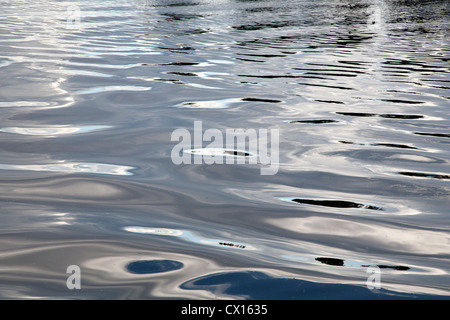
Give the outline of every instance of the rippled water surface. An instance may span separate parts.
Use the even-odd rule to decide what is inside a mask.
[[[450,14],[449,1],[388,0],[292,0],[278,1],[210,0],[0,1],[0,297],[5,299],[28,298],[146,299],[170,298],[207,299],[450,298],[450,44],[448,36]],[[172,160],[172,133],[179,128],[193,132],[195,121],[201,121],[202,129],[224,132],[228,129],[279,130],[279,168],[276,174],[262,175],[260,163],[175,164]],[[75,265],[81,269],[81,290],[67,288],[67,267]],[[380,270],[380,289],[368,289],[367,282],[375,266]],[[254,156],[249,150],[217,150],[213,151],[234,158]],[[192,158],[201,156],[202,149],[187,153]]]

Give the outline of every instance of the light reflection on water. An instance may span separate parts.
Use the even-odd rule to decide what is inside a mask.
[[[450,167],[449,69],[450,49],[448,38],[450,13],[447,1],[399,1],[363,0],[350,2],[334,1],[123,0],[70,2],[80,8],[80,25],[67,29],[67,2],[0,1],[0,226],[0,298],[240,298],[244,299],[405,298],[450,297],[449,268],[450,236],[448,218]],[[279,171],[274,176],[261,176],[259,168],[249,165],[174,165],[170,157],[173,146],[170,133],[179,128],[190,130],[200,119],[206,128],[278,129],[280,133]],[[81,266],[83,289],[77,292],[66,289],[66,267],[73,264]],[[382,271],[382,291],[374,292],[366,288],[367,266],[379,266]],[[215,155],[237,150],[195,149],[187,152]]]
[[[76,173],[90,173],[99,174],[122,175],[133,175],[128,171],[134,168],[130,167],[107,164],[85,163],[71,163],[63,162],[61,163],[57,163],[38,165],[20,165],[4,164],[0,164],[0,170],[16,170],[48,172]]]
[[[8,127],[0,128],[0,132],[19,134],[23,135],[44,136],[55,136],[71,134],[79,134],[99,130],[110,128],[110,126],[102,126],[96,125],[98,126],[87,126],[73,127],[65,126],[67,127],[59,126],[61,127],[56,126],[52,127],[33,128],[15,127]]]

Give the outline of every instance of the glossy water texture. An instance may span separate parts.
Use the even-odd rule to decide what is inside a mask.
[[[450,10],[448,1],[385,0],[287,0],[283,1],[205,0],[125,0],[51,1],[0,0],[0,299],[56,298],[99,299],[450,299],[450,41]],[[175,129],[193,130],[195,121],[202,121],[203,128],[224,131],[230,128],[279,130],[279,171],[273,175],[260,175],[261,164],[173,164],[170,154],[177,142],[170,139]],[[81,267],[81,289],[69,289],[66,284],[68,265]],[[253,156],[252,151],[209,149],[213,153],[239,158]],[[380,289],[368,289],[367,282],[375,266],[380,270]],[[189,155],[194,157],[209,151],[193,145]]]

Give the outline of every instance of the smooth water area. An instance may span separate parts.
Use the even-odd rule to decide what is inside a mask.
[[[128,0],[50,1],[0,0],[0,298],[7,299],[366,299],[450,299],[450,3],[445,0],[284,0]],[[195,121],[200,121],[203,129],[225,134],[227,129],[279,131],[277,171],[261,175],[264,163],[173,163],[173,132],[180,129],[193,133]],[[256,156],[251,150],[210,148],[211,155],[235,159]],[[68,266],[79,266],[81,289],[68,287]],[[205,142],[184,154],[199,160],[210,142]]]

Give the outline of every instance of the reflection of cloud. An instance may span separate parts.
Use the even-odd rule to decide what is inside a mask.
[[[46,107],[50,105],[49,103],[41,101],[14,101],[8,102],[2,101],[4,102],[0,102],[0,108],[13,107]]]
[[[88,94],[104,92],[117,91],[147,91],[152,89],[151,87],[131,86],[104,86],[102,87],[97,87],[91,88],[84,90],[78,92],[78,94]]]
[[[270,219],[270,224],[274,225],[281,228],[303,234],[312,234],[346,238],[359,239],[359,241],[379,247],[395,252],[407,252],[410,254],[447,254],[450,250],[450,237],[447,233],[420,229],[404,228],[362,223],[340,219],[313,216],[304,218],[296,218]]]
[[[47,164],[39,165],[22,165],[0,164],[0,170],[14,170],[37,171],[57,172],[70,173],[93,173],[98,174],[121,175],[134,175],[128,171],[134,169],[133,167],[114,165],[109,164],[93,163],[68,163],[62,162],[60,163]]]

